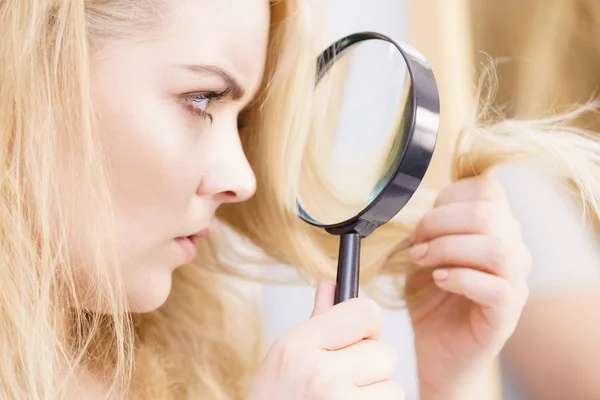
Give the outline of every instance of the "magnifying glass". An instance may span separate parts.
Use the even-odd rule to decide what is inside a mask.
[[[379,33],[364,32],[353,34],[340,39],[324,51],[317,59],[318,74],[314,100],[314,115],[303,157],[299,188],[298,215],[307,223],[322,228],[330,234],[340,236],[340,240],[335,299],[335,304],[358,296],[361,240],[394,217],[408,202],[419,186],[429,166],[437,139],[440,109],[438,88],[432,71],[424,57],[416,50]]]

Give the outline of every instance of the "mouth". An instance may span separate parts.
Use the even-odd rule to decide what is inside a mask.
[[[212,231],[208,228],[203,230],[202,230],[192,234],[188,236],[185,237],[188,238],[191,240],[193,240],[209,236],[211,232]]]
[[[197,248],[195,242],[197,239],[209,236],[210,234],[210,229],[204,229],[206,230],[199,231],[190,235],[182,237],[178,237],[173,240],[179,245],[179,246],[183,252],[187,263],[194,261],[197,255]]]

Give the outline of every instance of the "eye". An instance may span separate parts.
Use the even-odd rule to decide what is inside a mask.
[[[211,99],[203,95],[199,95],[188,98],[187,101],[190,107],[190,111],[196,116],[204,117],[208,115],[207,111],[209,106],[211,102]]]
[[[207,112],[212,103],[219,100],[224,98],[230,92],[230,88],[229,88],[221,92],[211,92],[197,93],[192,95],[188,95],[185,99],[185,101],[190,112],[196,117],[209,118],[212,123],[213,120],[213,115]]]

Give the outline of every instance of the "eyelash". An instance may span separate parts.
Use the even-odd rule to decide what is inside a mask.
[[[213,121],[213,115],[207,112],[212,102],[217,101],[222,99],[228,95],[231,89],[227,87],[227,89],[221,92],[209,92],[201,93],[190,96],[186,98],[186,102],[189,110],[194,116],[199,117],[206,118],[210,119],[211,124]],[[207,102],[206,106],[200,108],[198,105],[199,102]]]

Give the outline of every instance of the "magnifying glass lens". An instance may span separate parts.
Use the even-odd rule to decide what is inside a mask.
[[[411,82],[409,71],[402,55],[392,43],[381,40],[369,40],[358,43],[339,56],[319,81],[315,90],[314,103],[315,113],[305,154],[300,185],[299,204],[305,217],[322,226],[341,223],[354,217],[367,207],[383,190],[401,159],[406,142],[412,117]]]
[[[322,228],[331,234],[340,236],[336,296],[335,303],[358,296],[358,289],[361,239],[392,218],[404,207],[418,187],[431,161],[439,126],[439,96],[434,76],[422,55],[407,46],[403,48],[393,40],[377,33],[358,33],[341,39],[324,52],[318,60],[318,83],[314,93],[314,114],[304,155],[299,186],[298,211],[300,217],[308,223]]]

